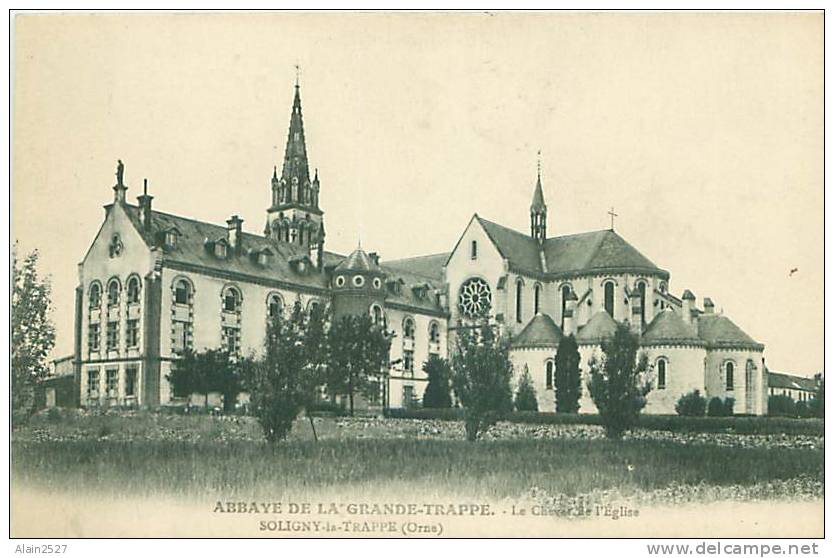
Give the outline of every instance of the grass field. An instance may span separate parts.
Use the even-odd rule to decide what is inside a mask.
[[[581,425],[556,426],[501,424],[489,439],[473,443],[463,441],[461,425],[444,421],[315,419],[320,442],[313,441],[310,425],[304,420],[297,422],[290,440],[272,447],[263,442],[256,422],[242,417],[174,416],[139,412],[133,416],[72,414],[59,417],[38,416],[28,425],[15,431],[12,437],[12,481],[57,490],[66,489],[118,494],[156,492],[167,495],[216,495],[226,497],[250,497],[260,494],[304,495],[331,491],[362,494],[396,491],[421,496],[435,494],[497,499],[507,498],[571,496],[616,492],[625,497],[677,498],[744,499],[823,496],[823,437],[795,436],[744,436],[736,434],[681,434],[638,432],[620,443],[603,439],[600,427]],[[728,446],[726,438],[738,442]]]

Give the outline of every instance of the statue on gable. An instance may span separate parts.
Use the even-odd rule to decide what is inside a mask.
[[[123,185],[124,168],[124,164],[120,158],[117,162],[117,168],[116,173],[117,181],[117,185]]]

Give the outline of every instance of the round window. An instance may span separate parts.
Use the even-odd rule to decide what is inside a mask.
[[[381,279],[377,277],[373,279],[373,286],[375,289],[379,289],[382,287],[382,283]]]
[[[470,317],[478,315],[490,308],[491,302],[491,292],[489,286],[483,279],[477,278],[473,278],[466,281],[460,289],[458,305],[460,310],[465,316]]]
[[[336,287],[340,287],[344,286],[345,282],[345,280],[344,276],[339,275],[341,276],[336,277],[335,282]]]
[[[365,283],[365,279],[364,277],[360,275],[356,275],[355,277],[354,275],[352,282],[355,287],[362,287]]]

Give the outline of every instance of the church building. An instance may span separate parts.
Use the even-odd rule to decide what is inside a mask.
[[[541,411],[554,411],[554,356],[561,336],[575,334],[582,358],[583,390],[580,412],[596,411],[587,393],[587,364],[619,322],[629,323],[650,358],[654,387],[648,398],[647,413],[672,413],[679,396],[696,388],[708,397],[735,398],[735,413],[765,414],[767,389],[762,345],[753,340],[704,297],[700,308],[691,290],[674,297],[669,286],[670,276],[611,229],[556,237],[547,237],[547,210],[539,172],[533,191],[529,233],[517,232],[474,214],[451,252],[387,261],[360,248],[345,256],[327,251],[322,198],[327,194],[316,169],[311,175],[304,134],[300,90],[296,83],[284,158],[280,174],[275,166],[270,183],[271,201],[262,233],[244,232],[242,218],[232,214],[225,224],[208,223],[156,210],[146,182],[134,205],[128,201],[123,164],[119,160],[112,203],[105,206],[105,219],[80,265],[75,308],[75,375],[82,406],[159,406],[177,402],[166,378],[183,351],[220,347],[238,356],[262,350],[268,319],[299,301],[305,309],[317,304],[328,305],[335,314],[366,312],[393,332],[390,370],[378,402],[393,408],[419,406],[427,381],[421,365],[433,354],[448,358],[455,328],[466,318],[486,309],[512,341],[511,357],[518,377],[525,368],[534,379]]]

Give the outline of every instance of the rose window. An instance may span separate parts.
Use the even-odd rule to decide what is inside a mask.
[[[491,306],[491,292],[487,282],[479,278],[473,278],[466,281],[461,287],[459,297],[459,309],[464,316],[471,317],[483,313]]]

